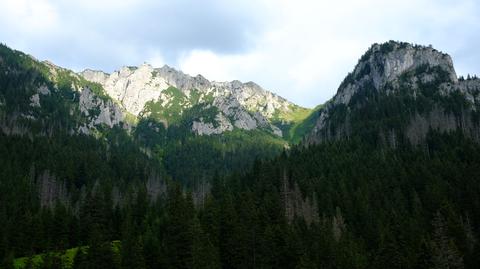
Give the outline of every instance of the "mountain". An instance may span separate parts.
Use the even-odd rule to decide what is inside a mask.
[[[480,245],[480,159],[479,120],[480,80],[475,77],[457,78],[450,56],[429,47],[391,41],[383,44],[374,44],[360,59],[353,72],[349,74],[341,84],[336,95],[324,105],[317,108],[305,122],[314,126],[303,142],[276,158],[258,163],[251,171],[239,179],[234,177],[225,178],[224,188],[221,184],[212,186],[213,205],[206,212],[224,204],[233,207],[233,214],[226,209],[221,213],[239,216],[229,233],[221,234],[220,249],[257,249],[259,254],[253,257],[245,252],[238,261],[235,254],[228,251],[222,252],[226,265],[241,264],[243,268],[252,268],[260,262],[268,268],[477,268],[480,264],[478,256]],[[246,240],[235,244],[235,230]],[[227,221],[222,228],[230,227]],[[256,241],[256,236],[263,238]]]
[[[102,125],[110,128],[117,126],[128,129],[128,123],[125,112],[108,97],[99,85],[91,83],[69,70],[57,66],[49,62],[41,62],[30,56],[1,45],[0,63],[2,70],[2,90],[0,94],[2,118],[0,125],[3,132],[8,135],[46,135],[50,136],[57,132],[65,132],[73,134],[84,133],[89,133]]]
[[[308,115],[309,110],[298,106],[262,88],[253,82],[243,83],[238,81],[226,82],[211,82],[200,75],[193,77],[170,67],[154,68],[150,65],[144,64],[138,67],[124,67],[110,75],[101,71],[85,70],[79,74],[87,80],[102,85],[106,93],[124,109],[133,115],[139,117],[152,117],[162,122],[166,125],[177,123],[182,114],[185,114],[188,109],[196,108],[195,114],[191,120],[191,130],[195,133],[201,135],[220,134],[226,131],[231,131],[235,128],[246,130],[260,129],[288,139],[288,128]]]
[[[287,145],[299,139],[309,128],[297,128],[309,114],[311,110],[297,106],[251,82],[211,82],[200,76],[192,77],[170,67],[154,68],[147,64],[137,67],[126,67],[109,75],[100,71],[87,70],[77,73],[46,61],[41,62],[33,57],[1,45],[0,50],[1,83],[0,100],[0,129],[4,135],[21,137],[39,140],[46,138],[55,140],[64,135],[72,139],[85,135],[91,137],[86,139],[100,139],[108,146],[129,143],[147,158],[159,162],[157,166],[176,180],[189,184],[202,185],[216,173],[223,174],[250,168],[255,158],[270,158],[282,151]],[[49,168],[48,173],[54,178],[65,171],[55,171]],[[37,177],[41,177],[43,171],[38,171]]]
[[[433,48],[392,41],[383,44],[374,44],[361,58],[352,73],[347,76],[341,84],[336,94],[321,110],[318,114],[315,126],[306,138],[306,143],[319,143],[323,141],[353,137],[360,135],[374,143],[387,144],[393,146],[402,143],[418,144],[425,140],[427,133],[431,130],[438,130],[444,132],[460,129],[467,135],[478,141],[480,137],[480,132],[478,112],[480,107],[480,79],[458,80],[450,56]]]
[[[0,268],[163,268],[379,268],[480,268],[480,205],[479,80],[475,77],[457,78],[450,56],[428,47],[390,41],[372,46],[340,85],[337,93],[330,101],[311,110],[300,108],[252,83],[228,82],[211,82],[200,76],[192,77],[168,67],[154,68],[148,65],[124,68],[111,74],[89,70],[78,74],[0,45]]]
[[[78,126],[70,130],[71,132],[89,134],[95,131],[96,127],[104,125],[110,128],[117,125],[129,130],[141,119],[149,118],[163,123],[165,127],[181,124],[188,125],[193,133],[200,135],[220,134],[236,129],[248,131],[259,130],[272,134],[289,141],[293,135],[293,127],[309,115],[311,110],[296,105],[264,89],[252,82],[242,83],[238,81],[226,82],[211,82],[201,76],[192,77],[167,66],[160,68],[154,68],[150,65],[144,64],[138,67],[124,67],[110,75],[101,71],[86,70],[77,74],[47,61],[41,62],[30,56],[19,52],[10,52],[8,48],[3,47],[4,54],[16,54],[25,64],[38,69],[47,81],[42,83],[35,81],[31,86],[34,90],[29,92],[30,107],[22,107],[23,112],[42,110],[43,99],[48,99],[51,92],[61,92],[71,86],[68,96],[60,96],[76,108],[70,108],[81,112],[73,122],[78,121],[80,116],[88,118],[77,122]],[[25,117],[35,118],[34,114],[23,113]],[[11,127],[5,126],[5,131]],[[6,59],[5,64],[9,64]]]

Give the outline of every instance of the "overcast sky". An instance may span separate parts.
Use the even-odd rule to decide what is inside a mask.
[[[192,75],[201,74],[211,80],[228,80],[255,81],[263,87],[303,106],[311,107],[324,102],[333,96],[342,80],[372,43],[397,40],[432,46],[451,55],[459,75],[480,74],[480,0],[332,0],[326,1],[288,0],[190,0],[0,0],[0,41],[15,49],[21,50],[43,60],[50,60],[58,65],[78,71],[89,68],[111,72],[125,65],[137,65],[147,62],[157,67],[167,64]]]

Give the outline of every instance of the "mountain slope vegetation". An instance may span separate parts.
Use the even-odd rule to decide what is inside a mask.
[[[353,72],[346,76],[333,99],[312,110],[288,105],[288,112],[250,105],[263,102],[259,96],[271,96],[253,84],[236,82],[216,84],[200,76],[191,77],[168,67],[157,69],[146,66],[127,68],[111,74],[95,71],[78,74],[67,71],[61,88],[55,74],[63,74],[58,67],[37,61],[23,54],[1,46],[0,63],[0,120],[0,246],[1,268],[183,268],[478,268],[480,244],[480,162],[479,125],[480,81],[475,77],[458,79],[449,56],[432,48],[391,41],[383,44],[374,44],[360,59]],[[140,107],[117,96],[129,96],[131,88],[117,86],[134,77],[142,77],[140,90],[155,97]],[[254,103],[241,98],[244,91],[258,93]],[[73,258],[72,262],[62,262],[65,256]]]

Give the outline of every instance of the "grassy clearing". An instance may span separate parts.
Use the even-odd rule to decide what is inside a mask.
[[[80,248],[85,251],[88,250],[88,246],[84,246],[78,247],[68,249],[62,252],[55,252],[45,253],[34,255],[30,257],[24,257],[18,258],[14,260],[14,269],[21,269],[25,268],[28,263],[30,258],[33,267],[35,268],[39,266],[43,263],[43,258],[48,255],[59,255],[62,262],[63,268],[67,269],[72,268],[74,259]],[[120,241],[112,241],[112,249],[115,254],[119,254],[121,245]]]
[[[298,117],[298,121],[297,121],[293,124],[289,130],[289,139],[293,144],[300,142],[304,136],[306,134],[310,131],[311,131],[314,126],[315,122],[317,118],[317,113],[322,107],[322,105],[321,105],[307,111],[303,111]]]

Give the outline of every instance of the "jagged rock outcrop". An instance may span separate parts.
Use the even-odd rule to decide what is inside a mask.
[[[202,91],[211,88],[211,82],[207,80],[207,79],[200,75],[193,77],[166,65],[163,66],[163,67],[155,69],[155,72],[157,76],[162,78],[170,85],[185,92],[193,89],[197,89]]]
[[[89,134],[90,130],[95,128],[95,126],[103,124],[111,128],[116,125],[123,123],[125,117],[123,112],[120,107],[114,104],[112,100],[104,99],[101,98],[95,94],[87,87],[80,91],[79,104],[80,112],[90,119],[86,126],[80,126],[78,131],[82,133]]]
[[[149,102],[157,103],[163,108],[167,109],[174,106],[180,105],[181,109],[180,113],[196,105],[200,105],[217,108],[218,113],[214,118],[216,122],[205,122],[201,119],[192,121],[192,131],[200,135],[219,134],[237,128],[247,130],[251,130],[259,128],[269,131],[278,136],[282,136],[282,131],[272,122],[281,115],[289,114],[297,106],[251,82],[243,83],[239,81],[225,82],[211,82],[200,75],[193,77],[168,66],[154,68],[150,65],[144,64],[138,67],[124,67],[110,75],[100,71],[86,70],[80,73],[86,80],[101,84],[109,96],[122,105],[125,110],[136,116],[149,116],[151,112],[144,110]],[[181,102],[168,90],[172,87],[180,90]],[[163,118],[159,120],[168,122],[168,119]]]
[[[85,79],[101,84],[104,88],[107,94],[122,105],[127,111],[137,116],[141,112],[148,101],[155,100],[159,98],[162,90],[168,88],[168,85],[164,79],[153,74],[154,70],[152,66],[145,64],[137,68],[129,67],[125,67],[109,75],[101,71],[97,71],[87,70],[81,73]]]
[[[335,104],[344,104],[348,105],[352,97],[367,85],[372,87],[373,90],[380,91],[385,90],[386,83],[395,83],[399,79],[402,74],[420,67],[426,65],[433,67],[437,66],[445,71],[448,75],[448,80],[453,83],[458,82],[451,58],[448,54],[441,53],[431,47],[415,46],[407,43],[389,42],[382,44],[374,44],[360,60],[352,73],[348,75],[344,81],[340,86],[337,93],[332,101]],[[423,76],[427,74],[419,74]]]
[[[201,117],[199,121],[194,121],[192,125],[192,131],[196,133],[197,134],[201,135],[220,134],[226,131],[230,131],[233,130],[233,126],[230,122],[223,114],[224,113],[218,113],[215,118],[215,124],[210,122],[204,122],[204,119],[202,118]]]
[[[40,100],[40,96],[48,96],[50,93],[50,91],[46,85],[42,85],[37,89],[35,94],[33,94],[30,98],[30,106],[35,107],[41,107]]]
[[[0,66],[3,76],[19,76],[25,67],[17,64],[25,60],[32,68],[31,79],[22,78],[22,86],[26,90],[17,92],[19,96],[0,96],[0,129],[7,134],[28,134],[31,126],[35,126],[34,135],[50,135],[58,131],[73,134],[100,134],[103,127],[111,128],[117,126],[129,130],[131,126],[147,118],[161,123],[168,128],[172,125],[183,128],[189,128],[194,133],[201,135],[219,134],[236,129],[249,130],[259,130],[281,136],[286,135],[290,136],[290,129],[308,114],[309,110],[298,106],[264,89],[252,82],[243,83],[239,81],[223,82],[212,82],[200,75],[191,76],[168,66],[154,68],[147,63],[136,67],[124,67],[110,74],[88,69],[80,73],[76,73],[47,61],[40,61],[31,56],[5,47],[2,53],[8,57],[1,57]],[[21,104],[17,104],[18,100],[22,100]]]
[[[8,108],[6,113],[0,113],[0,131],[8,135],[51,136],[58,132],[90,134],[102,124],[110,128],[118,125],[129,129],[129,124],[125,120],[125,111],[103,92],[102,88],[97,84],[89,82],[70,70],[60,67],[48,61],[41,62],[31,56],[15,51],[4,50],[4,53],[10,53],[12,57],[9,62],[0,67],[5,70],[4,74],[15,79],[20,74],[25,73],[25,67],[17,64],[15,57],[24,59],[28,64],[29,68],[33,67],[29,72],[27,77],[21,77],[16,85],[21,91],[9,93],[3,105]],[[102,80],[98,76],[96,80]]]
[[[420,144],[431,129],[441,131],[451,131],[459,129],[474,138],[479,138],[480,130],[474,116],[479,104],[480,83],[476,80],[458,81],[450,56],[429,47],[391,41],[383,44],[374,44],[360,59],[353,72],[349,74],[341,84],[335,96],[320,111],[314,128],[306,137],[306,143],[318,143],[326,140],[346,138],[370,131],[376,132],[380,140],[387,144],[395,146],[398,138],[402,136],[414,144]],[[397,107],[387,107],[389,102]],[[366,124],[375,120],[377,124]]]

